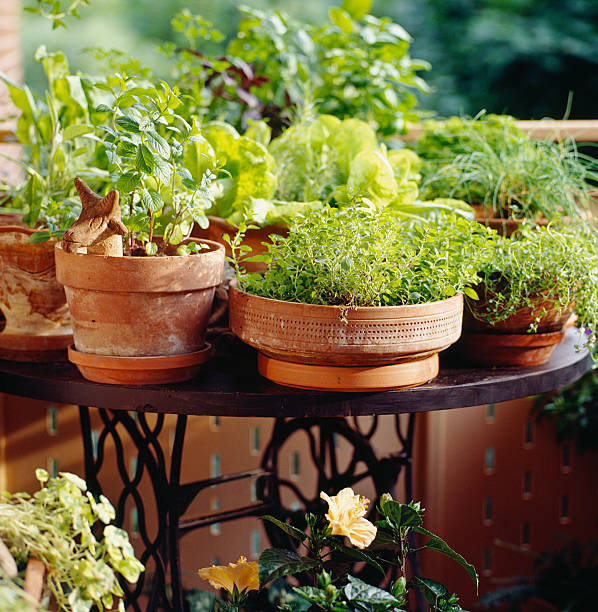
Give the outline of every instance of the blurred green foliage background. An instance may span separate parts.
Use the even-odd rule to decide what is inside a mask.
[[[374,0],[372,12],[378,16],[388,15],[407,29],[414,38],[410,55],[430,61],[433,69],[425,77],[434,88],[434,93],[422,96],[421,105],[442,115],[464,113],[472,115],[484,108],[491,112],[507,112],[521,118],[562,117],[566,110],[569,92],[573,93],[569,118],[590,118],[598,116],[598,0]],[[90,46],[119,49],[136,58],[162,76],[168,75],[168,60],[157,51],[157,43],[175,39],[170,24],[171,17],[184,7],[210,20],[229,37],[235,31],[239,20],[238,0],[92,0],[90,6],[81,8],[81,20],[72,22],[68,30],[51,31],[47,22],[33,14],[23,16],[23,43],[26,77],[35,89],[41,90],[44,82],[40,67],[32,60],[35,49],[43,41],[50,50],[65,49],[74,69],[94,70],[94,59],[83,50]],[[256,7],[284,11],[301,20],[318,23],[325,20],[329,8],[340,4],[340,0],[246,0],[246,4]],[[218,52],[218,48],[206,46],[206,53]]]

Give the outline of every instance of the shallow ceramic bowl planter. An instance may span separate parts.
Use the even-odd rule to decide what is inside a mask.
[[[64,289],[56,280],[54,254],[55,240],[34,244],[29,243],[30,236],[36,231],[20,225],[0,225],[0,308],[4,317],[4,327],[0,335],[0,358],[21,361],[52,361],[66,358],[66,349],[72,342],[72,333]]]
[[[251,247],[251,251],[248,256],[263,255],[268,251],[265,245],[271,242],[269,237],[274,234],[283,236],[287,236],[289,231],[288,226],[277,224],[264,226],[256,229],[248,229],[246,232],[240,244]],[[196,224],[191,235],[197,238],[212,240],[221,244],[225,247],[227,258],[232,256],[230,246],[227,242],[223,240],[222,235],[227,234],[232,240],[237,233],[238,228],[232,225],[222,218],[209,216],[208,218],[210,223],[209,227],[205,229],[201,228]],[[262,262],[241,262],[244,269],[248,272],[263,272],[266,268],[266,264]]]
[[[189,256],[118,257],[68,252],[59,243],[55,249],[57,278],[64,286],[73,324],[74,348],[69,350],[69,357],[79,368],[84,377],[94,381],[121,384],[157,384],[187,380],[197,373],[199,365],[209,359],[210,351],[205,341],[205,333],[210,314],[215,288],[221,282],[224,262],[224,246],[201,240],[208,248]]]
[[[261,374],[277,383],[295,387],[342,391],[367,391],[400,388],[422,384],[434,378],[438,372],[438,352],[453,344],[461,334],[463,307],[463,297],[459,294],[446,300],[418,305],[350,308],[338,306],[313,305],[275,300],[249,294],[231,286],[229,294],[229,318],[231,329],[239,338],[259,351],[258,366]]]
[[[559,343],[563,341],[566,327],[571,318],[571,308],[560,310],[554,307],[554,303],[538,300],[535,304],[519,311],[506,319],[491,325],[475,318],[466,307],[464,321],[464,332],[456,348],[467,361],[480,365],[511,366],[534,366],[546,363]],[[468,307],[481,311],[485,302],[475,303],[468,301]],[[537,324],[537,332],[531,333],[527,331],[532,324]]]

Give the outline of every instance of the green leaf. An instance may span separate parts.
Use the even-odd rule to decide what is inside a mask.
[[[154,174],[163,184],[168,185],[172,174],[172,167],[169,162],[163,159],[157,154],[154,158]]]
[[[30,235],[29,240],[29,244],[35,244],[45,242],[51,238],[51,233],[47,231],[39,231]]]
[[[338,550],[357,561],[365,562],[379,571],[383,577],[387,574],[379,563],[369,555],[363,551],[359,549],[346,546],[343,542],[336,538],[332,538],[332,545]]]
[[[285,522],[281,521],[270,515],[265,515],[260,517],[262,520],[266,520],[272,523],[289,535],[297,540],[302,543],[307,537],[306,533],[301,530],[294,527],[290,525]]]
[[[138,145],[137,151],[136,162],[137,167],[145,173],[150,174],[154,171],[155,163],[154,155],[147,146],[143,144]]]
[[[442,600],[446,601],[449,597],[449,593],[445,586],[433,580],[421,577],[414,576],[415,582],[418,588],[421,592],[428,603],[435,607],[442,603],[438,600]]]
[[[146,242],[145,249],[146,255],[151,256],[153,256],[157,254],[158,250],[158,246],[157,244],[152,242],[148,242],[147,244]]]
[[[360,19],[370,12],[372,5],[373,0],[344,0],[342,4],[341,8],[349,14],[353,19],[358,20]]]
[[[124,115],[123,116],[117,117],[115,121],[116,125],[120,126],[120,127],[129,132],[135,133],[139,133],[139,125],[136,120],[128,116]]]
[[[145,208],[152,213],[158,212],[164,205],[163,200],[161,196],[157,191],[150,189],[144,189],[142,192],[142,201]]]
[[[398,606],[401,602],[390,593],[384,590],[366,583],[348,574],[348,583],[343,590],[344,594],[348,601],[369,606]]]
[[[424,547],[428,549],[435,550],[447,556],[455,561],[465,569],[471,578],[475,585],[477,594],[479,582],[475,567],[467,562],[464,557],[451,548],[438,536],[421,527],[414,527],[413,530],[418,533],[428,536],[430,538],[426,543]]]
[[[94,132],[93,126],[87,125],[78,124],[74,124],[69,126],[64,129],[63,134],[63,140],[66,141]]]
[[[123,195],[131,193],[136,190],[141,186],[140,179],[140,174],[135,170],[130,170],[121,176],[117,181],[115,186],[118,191]]]
[[[468,297],[473,300],[478,300],[479,298],[478,294],[477,293],[473,288],[469,287],[465,287],[463,290],[464,294]]]
[[[336,7],[329,8],[329,14],[330,20],[346,34],[350,34],[353,29],[353,23],[350,14],[341,9]]]
[[[421,517],[415,509],[406,504],[402,504],[393,500],[388,500],[381,507],[382,514],[390,520],[395,528],[412,527],[416,527],[421,526],[423,522]]]
[[[296,574],[313,569],[318,566],[318,562],[312,559],[305,557],[301,557],[295,552],[284,549],[271,548],[266,550],[260,555],[259,562],[259,581],[260,585],[264,585],[268,582],[282,577]]]

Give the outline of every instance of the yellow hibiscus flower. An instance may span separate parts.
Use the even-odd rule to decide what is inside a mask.
[[[229,563],[228,566],[213,566],[201,569],[197,572],[201,578],[209,581],[214,588],[222,588],[232,594],[236,585],[239,594],[245,591],[259,590],[259,571],[257,562],[247,562],[246,557],[240,556],[236,563]]]
[[[361,549],[367,547],[375,539],[377,528],[371,522],[364,518],[369,504],[369,500],[354,493],[351,488],[345,488],[332,498],[322,491],[319,496],[328,503],[329,509],[326,516],[332,529],[332,535],[338,535],[347,536],[352,544]]]

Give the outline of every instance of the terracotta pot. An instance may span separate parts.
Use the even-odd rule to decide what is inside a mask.
[[[560,331],[571,317],[571,307],[567,308],[561,311],[555,308],[554,303],[538,299],[531,307],[522,309],[513,315],[502,321],[497,322],[491,325],[474,317],[471,312],[482,312],[486,303],[484,298],[477,302],[468,299],[465,310],[463,326],[465,331],[501,334],[526,334],[538,317],[537,330],[540,333]],[[483,292],[477,294],[482,296]]]
[[[57,281],[55,273],[54,250],[55,240],[34,244],[29,244],[29,237],[35,230],[16,225],[0,226],[0,307],[4,320],[4,326],[0,335],[0,357],[7,359],[29,361],[55,360],[61,356],[60,349],[65,349],[72,341],[72,333],[64,289]]]
[[[55,249],[58,280],[64,285],[73,323],[75,351],[89,354],[123,357],[144,357],[179,355],[199,352],[205,347],[205,333],[210,314],[215,287],[221,282],[224,260],[224,249],[221,245],[207,241],[200,241],[210,248],[189,256],[115,257],[65,252],[59,244]]]
[[[463,298],[460,294],[446,300],[419,305],[347,308],[338,306],[311,305],[268,299],[243,292],[231,285],[229,292],[229,320],[232,331],[244,341],[267,356],[297,363],[352,366],[390,364],[430,355],[446,348],[457,340],[461,333]]]
[[[515,334],[475,333],[464,333],[456,346],[461,358],[468,362],[478,365],[503,366],[536,366],[547,362],[558,344],[564,340],[565,332],[564,328],[559,331],[544,333]]]
[[[488,217],[488,210],[481,205],[477,204],[472,205],[475,212],[475,220],[481,224],[492,229],[496,230],[498,234],[508,237],[510,236],[524,225],[530,226],[530,219],[497,218],[495,217]],[[532,222],[536,225],[544,226],[548,224],[548,220],[544,219],[536,219]]]
[[[289,228],[284,225],[270,225],[255,229],[248,229],[241,244],[251,247],[252,250],[249,256],[262,255],[267,251],[265,244],[272,242],[268,237],[273,234],[284,236],[288,236]],[[232,255],[229,244],[222,237],[223,233],[229,235],[232,239],[236,234],[238,229],[221,218],[209,216],[210,224],[208,228],[202,230],[196,223],[191,236],[214,241],[224,245],[227,258]],[[263,262],[248,262],[243,265],[247,272],[260,272],[265,270],[266,266]]]

